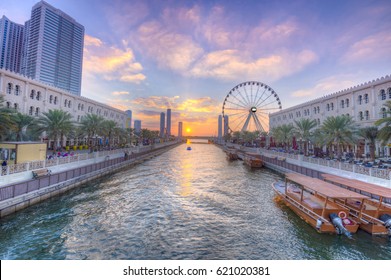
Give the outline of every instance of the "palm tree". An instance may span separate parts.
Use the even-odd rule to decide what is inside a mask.
[[[79,126],[82,131],[84,131],[85,135],[87,135],[87,143],[90,144],[91,139],[96,136],[100,131],[102,127],[102,123],[104,120],[104,118],[100,116],[93,114],[87,114],[81,121]],[[96,145],[96,141],[93,141],[91,147],[91,152]]]
[[[283,145],[285,149],[288,145],[289,147],[290,140],[292,137],[294,129],[294,126],[291,124],[286,124],[273,128],[271,132],[276,141],[283,144]]]
[[[111,145],[111,141],[114,134],[119,134],[115,132],[118,127],[118,125],[115,121],[111,120],[103,120],[101,124],[101,130],[103,135],[108,141],[108,146],[110,149]]]
[[[296,120],[294,121],[295,123],[294,131],[293,132],[296,137],[296,138],[301,139],[300,142],[300,147],[301,145],[301,140],[305,141],[304,142],[304,155],[307,155],[307,145],[310,140],[311,133],[313,129],[317,126],[317,124],[316,120],[312,120],[307,118],[308,119],[302,119],[298,121]]]
[[[383,105],[387,108],[385,112],[386,113],[386,117],[383,118],[378,120],[374,123],[377,126],[382,126],[383,124],[383,127],[381,127],[378,133],[378,138],[383,141],[382,142],[383,145],[387,144],[391,138],[391,100],[389,100]]]
[[[379,133],[378,127],[374,126],[370,126],[372,127],[367,127],[360,129],[359,134],[365,139],[369,141],[370,156],[372,161],[375,159],[375,146],[377,137]]]
[[[37,131],[41,132],[46,132],[48,138],[54,140],[54,150],[57,150],[58,146],[58,140],[60,140],[60,146],[61,148],[64,139],[64,135],[70,134],[68,133],[73,130],[74,126],[72,120],[72,115],[68,112],[62,111],[64,110],[55,109],[53,110],[49,110],[48,112],[44,112],[37,120]]]
[[[13,131],[16,135],[16,141],[23,141],[23,136],[25,136],[28,132],[28,130],[32,130],[35,125],[36,121],[34,117],[18,112],[12,116],[12,118],[14,125],[12,129]]]
[[[358,126],[350,116],[344,115],[339,116],[332,116],[328,117],[323,123],[321,129],[324,138],[327,145],[336,145],[337,151],[337,156],[341,158],[341,145],[348,145],[355,144],[357,140],[358,130]]]
[[[6,138],[3,136],[6,135],[10,130],[13,126],[14,124],[11,117],[11,113],[14,112],[14,111],[4,106],[4,96],[2,95],[0,95],[0,140],[5,140],[2,138]]]

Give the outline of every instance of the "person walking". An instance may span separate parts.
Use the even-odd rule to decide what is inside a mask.
[[[7,171],[7,162],[5,159],[2,163],[2,175],[6,175]]]

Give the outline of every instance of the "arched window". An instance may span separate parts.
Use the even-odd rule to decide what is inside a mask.
[[[53,95],[50,95],[49,98],[49,102],[50,104],[53,103]]]
[[[6,108],[9,108],[7,109],[11,108],[11,103],[10,102],[6,102]]]
[[[391,98],[391,88],[388,88],[388,94],[390,100]]]
[[[78,106],[78,110],[82,109],[81,108],[81,104],[79,102]]]
[[[35,116],[39,116],[39,113],[40,111],[38,106],[35,110]]]
[[[34,107],[32,106],[30,106],[29,111],[29,115],[31,115],[32,116],[34,111]]]
[[[359,113],[359,120],[363,120],[363,113],[361,110]]]
[[[36,100],[38,100],[38,102],[41,98],[41,93],[39,90],[36,95]]]
[[[367,93],[366,95],[365,93],[364,98],[365,103],[368,103],[369,102],[369,98]]]
[[[20,93],[20,87],[21,86],[17,85],[15,87],[15,95],[17,95],[17,97]]]
[[[345,101],[346,105],[347,109],[349,106],[349,99],[346,99],[346,103]]]
[[[57,102],[57,96],[55,96],[54,99],[54,103],[56,106]]]
[[[66,98],[64,102],[64,107],[67,107],[67,104],[68,100]]]
[[[30,97],[32,99],[36,98],[35,97],[35,90],[31,90]]]
[[[358,98],[358,104],[361,105],[362,103],[362,95],[359,95]]]
[[[331,106],[331,110],[335,109],[334,108],[334,104],[332,103],[329,105]]]
[[[344,100],[341,100],[341,108],[344,108],[345,102]]]
[[[17,110],[19,109],[19,107],[17,103],[14,104],[14,109]]]
[[[384,108],[381,108],[381,116],[382,118],[386,118],[387,116],[387,112],[386,108],[382,107]]]
[[[330,104],[328,104],[326,105],[327,111],[330,111]]]
[[[71,101],[69,100],[68,104],[68,108],[71,108]]]
[[[386,94],[384,89],[383,89],[381,90],[380,91],[380,95],[379,93],[380,100],[385,100],[386,98]]]
[[[7,86],[7,94],[11,94],[13,85],[11,84],[13,83],[8,83]]]
[[[84,104],[82,104],[81,107],[81,111],[84,111]]]
[[[365,120],[369,120],[369,111],[367,111],[369,110],[365,111]]]

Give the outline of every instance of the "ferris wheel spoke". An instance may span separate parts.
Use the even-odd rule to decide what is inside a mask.
[[[241,130],[240,125],[241,127],[244,122],[245,122],[246,118],[247,115],[242,115],[240,116],[235,118],[232,122],[233,131],[239,131]]]
[[[256,104],[256,102],[255,102],[257,99],[258,93],[260,88],[259,85],[258,85],[256,94],[254,100],[254,104]]]
[[[258,131],[263,132],[265,131],[261,123],[256,114],[253,114],[253,118]]]
[[[236,97],[236,95],[232,94],[231,94],[233,98],[234,98],[243,105],[243,107],[247,108],[249,106],[243,102],[243,101]]]
[[[267,106],[276,102],[277,101],[273,100],[268,103],[262,105],[262,107],[267,107]],[[266,101],[266,100],[267,99],[263,100]],[[262,104],[262,103],[261,102],[261,104]]]
[[[225,114],[230,118],[234,116],[247,115],[248,112],[237,112],[239,113],[229,114]]]
[[[227,102],[235,106],[237,106],[247,110],[248,109],[244,106],[238,104],[230,101],[228,100],[224,101]]]
[[[268,128],[269,127],[268,122],[264,121],[267,119],[260,118],[260,122],[264,125],[262,126],[266,128],[267,127]]]
[[[238,88],[237,90],[239,94],[243,100],[247,101],[246,106],[248,107],[250,105],[248,101],[248,99],[245,99],[242,94],[240,90]]]
[[[251,97],[249,97],[245,86],[244,85],[243,89],[246,97],[249,105],[252,106]]]
[[[251,117],[251,115],[253,114],[249,113],[243,126],[241,130],[242,131],[246,131],[248,127]]]
[[[260,112],[267,111],[273,111],[278,110],[281,108],[279,107],[272,107],[270,108],[260,108],[259,110]]]
[[[256,105],[257,107],[260,106],[267,100],[272,96],[274,95],[271,94],[269,95],[264,99],[260,100],[261,102]]]

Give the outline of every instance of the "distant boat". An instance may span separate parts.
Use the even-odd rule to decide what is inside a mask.
[[[260,155],[258,154],[250,153],[246,153],[244,159],[244,163],[252,168],[259,168],[263,167],[263,162]]]
[[[192,150],[192,148],[191,147],[187,147],[187,150]]]

